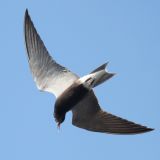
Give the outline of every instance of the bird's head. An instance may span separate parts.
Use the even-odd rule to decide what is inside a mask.
[[[55,120],[57,123],[57,128],[60,128],[61,122],[62,124],[65,119],[65,114],[59,115],[55,115],[54,113]]]

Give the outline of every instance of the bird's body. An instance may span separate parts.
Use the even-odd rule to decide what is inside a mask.
[[[66,112],[70,111],[81,99],[82,101],[82,99],[89,91],[89,89],[85,87],[82,83],[80,85],[80,83],[76,81],[60,95],[57,99],[55,103],[54,112],[54,116],[58,124],[60,121],[60,120],[65,118],[65,116]]]
[[[36,30],[30,17],[26,9],[24,26],[25,34],[25,41],[27,52],[29,65],[35,82],[39,90],[50,92],[56,96],[56,100],[54,110],[54,116],[58,126],[65,120],[65,116],[68,111],[72,111],[73,115],[72,120],[72,124],[78,127],[91,131],[108,133],[123,134],[134,134],[148,132],[154,129],[149,128],[121,118],[113,115],[109,113],[102,110],[98,103],[98,101],[92,89],[97,86],[114,76],[114,73],[110,73],[106,71],[106,67],[108,63],[102,65],[87,75],[82,77],[81,78],[56,62],[56,61],[52,59],[39,35]]]
[[[77,105],[77,103],[81,101],[86,95],[88,92],[92,90],[92,88],[99,84],[101,81],[101,84],[104,80],[104,76],[106,81],[108,79],[110,78],[115,74],[111,73],[107,73],[102,67],[102,69],[97,71],[97,70],[76,80],[63,92],[58,96],[56,101],[55,104],[54,111],[54,115],[56,122],[60,125],[59,123],[63,120],[64,121],[65,116],[66,112],[70,111],[73,107]],[[107,63],[103,65],[102,66],[106,67]]]

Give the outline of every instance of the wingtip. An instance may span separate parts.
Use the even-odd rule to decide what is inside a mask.
[[[26,8],[25,13],[25,20],[27,20],[30,16],[29,15],[28,8]]]
[[[26,8],[26,13],[28,13],[28,8]]]
[[[26,8],[25,13],[26,17],[28,14],[28,8]]]
[[[147,128],[148,133],[149,132],[154,130],[156,129],[151,128]]]
[[[155,130],[152,128],[145,127],[138,133],[144,133],[149,132]]]
[[[24,27],[26,31],[26,27],[28,23],[29,26],[32,22],[31,18],[28,11],[28,9],[27,7],[25,11],[24,22]]]

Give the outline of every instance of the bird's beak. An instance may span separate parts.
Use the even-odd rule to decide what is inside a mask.
[[[60,123],[57,123],[57,129],[61,130],[60,129]]]

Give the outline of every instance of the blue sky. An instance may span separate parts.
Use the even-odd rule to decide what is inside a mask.
[[[1,57],[0,70],[1,76],[0,80],[1,84],[0,100],[0,124],[1,128],[0,137],[0,159],[7,160],[11,159],[16,160],[34,160],[67,159],[86,160],[90,159],[95,160],[99,159],[104,160],[108,159],[112,160],[116,159],[131,160],[140,159],[151,160],[149,159],[160,160],[160,155],[159,151],[160,145],[160,140],[159,136],[160,128],[160,107],[159,97],[160,95],[160,33],[160,9],[159,11],[160,2],[155,0],[137,0],[133,1],[121,0],[81,0],[77,1],[73,0],[56,0],[34,1],[28,0],[20,1],[16,0],[12,1],[7,0],[0,3],[0,16],[1,22],[0,31]],[[118,74],[115,77],[99,87],[95,88],[95,92],[103,109],[122,117],[156,129],[155,131],[145,134],[129,136],[124,136],[96,133],[77,128],[71,125],[71,113],[68,113],[66,120],[63,124],[60,131],[58,131],[53,117],[53,113],[55,98],[51,94],[38,91],[32,78],[29,68],[25,51],[23,31],[23,24],[24,12],[27,7],[36,27],[51,55],[60,63],[81,76],[86,74],[105,62],[109,61],[109,70]]]

